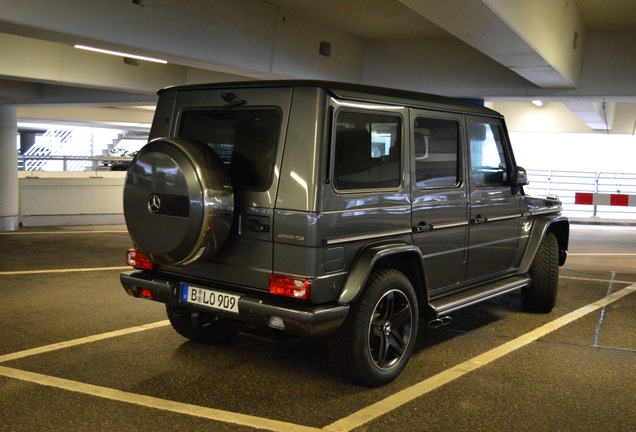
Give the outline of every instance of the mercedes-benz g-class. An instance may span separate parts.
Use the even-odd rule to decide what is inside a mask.
[[[503,117],[493,110],[457,99],[367,86],[315,81],[258,81],[250,82],[182,86],[161,90],[148,144],[136,155],[127,173],[124,190],[124,217],[135,247],[128,251],[127,262],[136,269],[122,273],[121,282],[130,295],[165,303],[170,322],[178,333],[198,343],[215,344],[226,342],[238,332],[293,336],[332,335],[339,367],[353,382],[370,386],[385,384],[397,377],[409,361],[421,323],[447,324],[451,312],[517,289],[523,306],[529,311],[550,312],[556,301],[559,268],[566,260],[570,222],[562,215],[558,199],[526,197],[527,172],[516,164]]]

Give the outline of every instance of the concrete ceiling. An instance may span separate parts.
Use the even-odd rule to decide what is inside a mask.
[[[636,107],[636,2],[632,0],[165,0],[123,0],[104,2],[81,0],[57,0],[52,7],[48,0],[0,0],[0,103],[18,104],[20,118],[99,123],[102,118],[107,122],[148,123],[150,114],[138,106],[155,102],[154,90],[164,86],[197,82],[273,78],[314,78],[356,82],[496,101],[529,101],[533,99],[562,102],[592,130],[611,129],[615,112]],[[72,45],[79,44],[162,58],[168,61],[166,65],[146,62],[122,62],[122,58],[77,50]],[[320,42],[331,44],[331,56],[319,55]]]

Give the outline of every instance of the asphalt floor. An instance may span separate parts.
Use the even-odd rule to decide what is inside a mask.
[[[523,312],[517,292],[453,313],[453,324],[435,329],[421,327],[415,352],[402,376],[387,386],[370,389],[349,384],[329,366],[325,339],[301,339],[282,342],[241,335],[228,345],[213,347],[198,345],[179,336],[168,324],[163,305],[127,296],[119,282],[119,274],[124,268],[124,251],[132,244],[124,226],[27,228],[0,236],[0,431],[256,431],[567,431],[636,431],[636,227],[626,226],[584,225],[572,225],[568,262],[561,270],[557,306],[549,315]]]

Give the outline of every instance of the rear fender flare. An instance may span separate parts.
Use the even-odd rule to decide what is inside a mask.
[[[381,261],[387,258],[395,258],[399,255],[403,256],[408,255],[417,259],[413,260],[418,263],[419,268],[413,269],[420,278],[420,280],[413,280],[413,270],[406,275],[410,279],[417,291],[423,284],[423,277],[422,256],[419,248],[413,245],[402,243],[390,243],[386,244],[372,245],[362,250],[352,265],[342,290],[338,299],[338,303],[343,304],[350,304],[357,299],[362,292],[371,273],[378,264],[382,266]]]

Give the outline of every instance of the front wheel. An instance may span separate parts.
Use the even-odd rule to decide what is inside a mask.
[[[221,323],[219,318],[205,314],[174,306],[167,305],[166,308],[168,318],[174,330],[182,336],[200,344],[209,345],[217,345],[226,343],[233,339],[237,332],[226,328]]]
[[[396,378],[406,366],[415,345],[419,320],[417,298],[411,283],[405,275],[395,270],[379,270],[372,273],[362,295],[352,306],[349,314],[336,338],[335,347],[337,351],[335,355],[336,367],[340,368],[351,381],[364,386],[379,386],[390,382]]]
[[[551,311],[556,303],[559,273],[559,251],[558,242],[553,233],[547,233],[543,239],[532,264],[530,270],[530,274],[531,280],[528,286],[522,288],[522,305],[527,311],[547,313]]]

